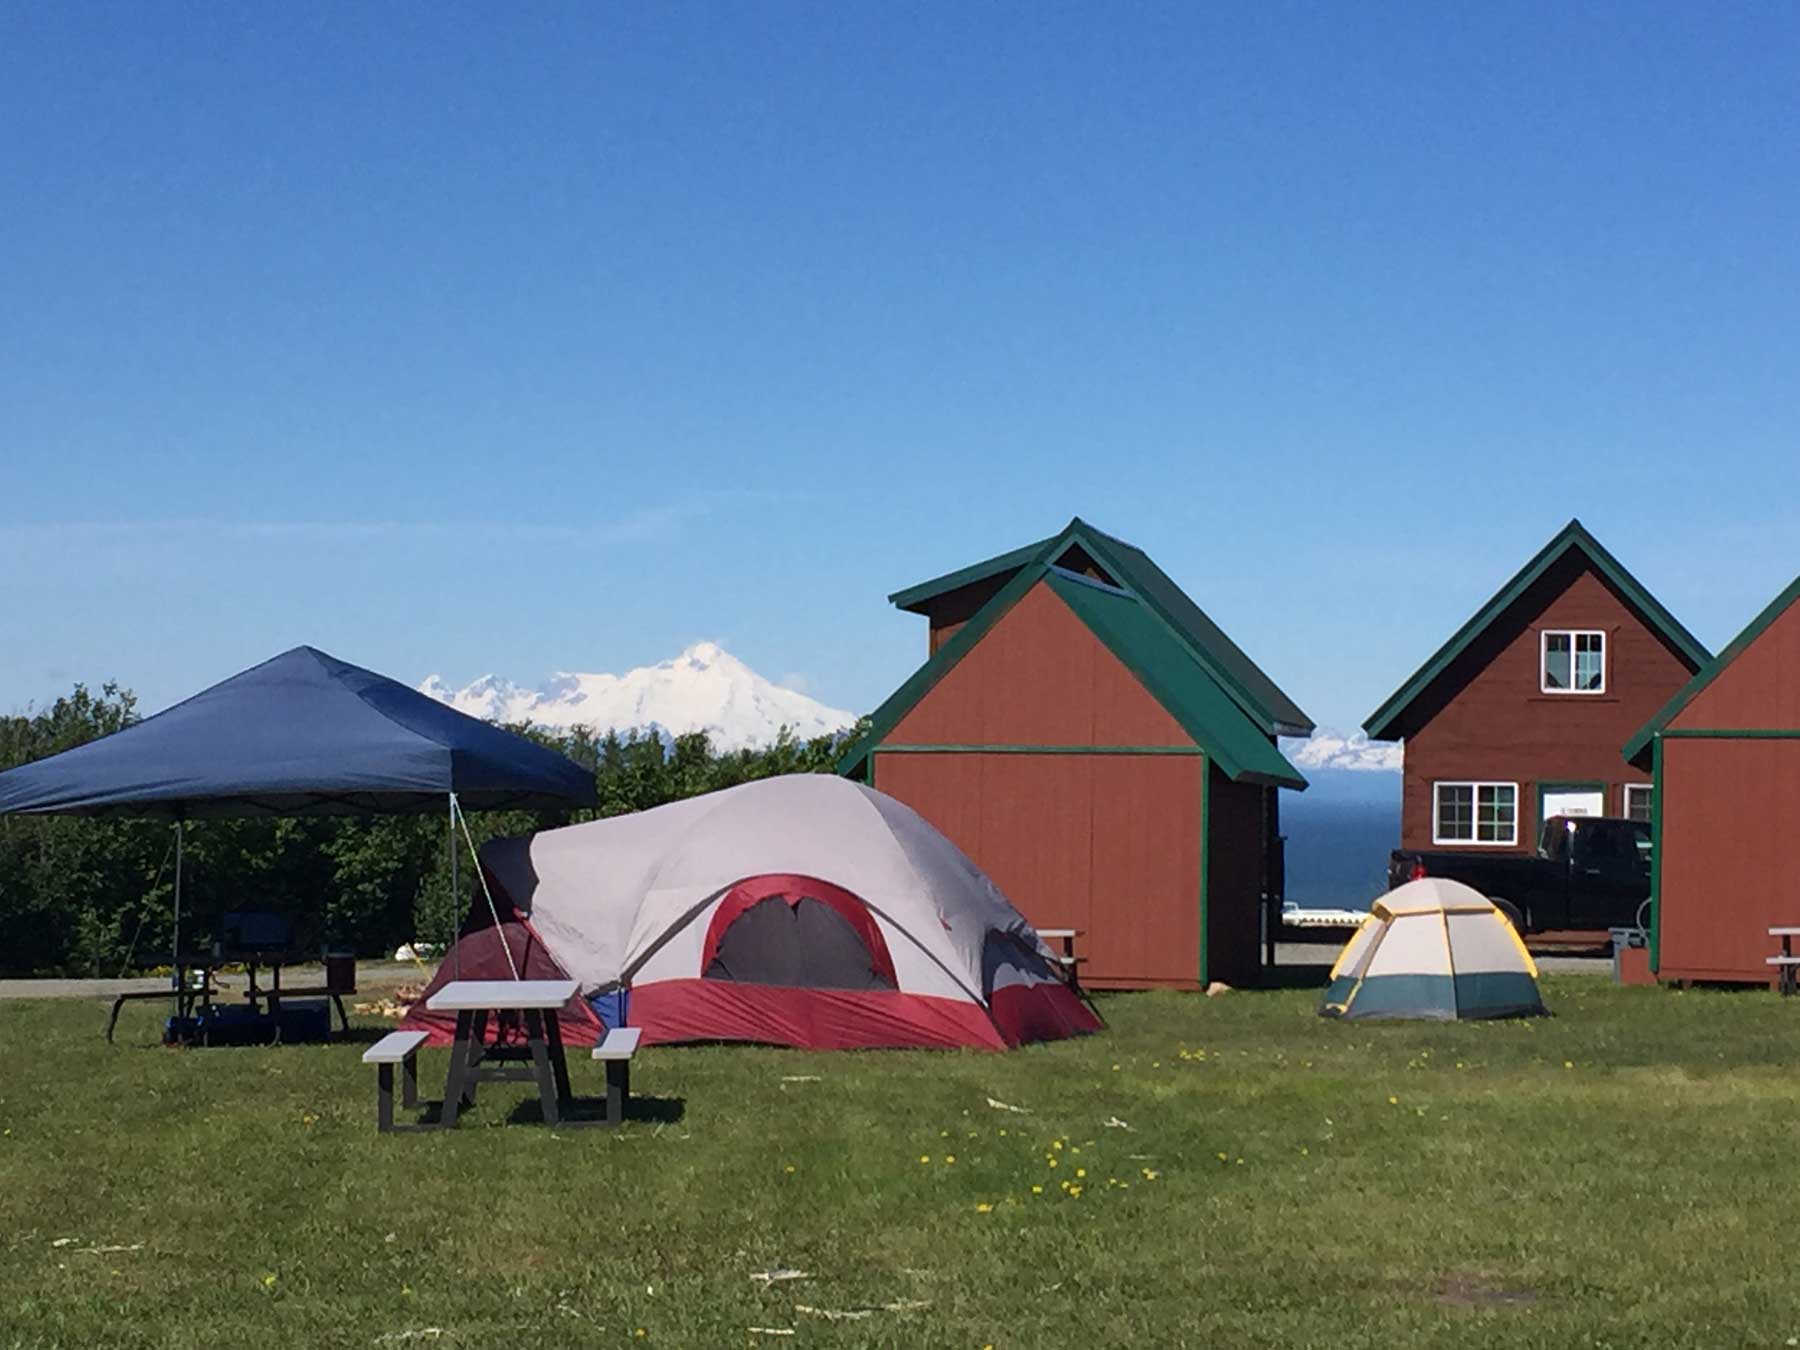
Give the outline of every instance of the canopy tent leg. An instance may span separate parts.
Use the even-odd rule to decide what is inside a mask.
[[[455,910],[459,903],[458,866],[458,854],[456,846],[456,825],[457,805],[456,796],[454,792],[448,794],[447,847],[449,858],[451,918],[454,925],[456,919]],[[461,979],[460,944],[457,940],[457,934],[453,933],[451,937],[451,945],[455,955],[455,977]]]
[[[176,828],[173,899],[172,982],[178,992],[181,987],[182,978],[181,965],[181,911],[185,822],[179,815],[176,820]]]

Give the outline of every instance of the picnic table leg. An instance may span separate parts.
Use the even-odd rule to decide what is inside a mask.
[[[378,1119],[378,1132],[384,1133],[394,1131],[393,1083],[393,1067],[391,1063],[384,1062],[377,1065]],[[410,1072],[411,1061],[409,1057],[407,1064]]]
[[[556,1011],[548,1011],[545,1017],[545,1034],[559,1103],[567,1110],[574,1100],[566,1061],[565,1045],[561,1035],[559,1016]]]
[[[606,1120],[608,1125],[615,1127],[622,1124],[625,1103],[629,1094],[629,1060],[606,1060]]]
[[[552,1126],[560,1124],[560,1113],[558,1107],[557,1075],[551,1064],[544,1026],[544,1013],[539,1008],[523,1009],[526,1033],[545,1121]]]
[[[463,1103],[467,1065],[470,1049],[470,1035],[473,1024],[473,1013],[467,1009],[458,1011],[457,1020],[440,1119],[443,1128],[454,1128]]]
[[[1796,988],[1796,968],[1789,964],[1784,964],[1781,969],[1779,987],[1782,997],[1794,995]],[[1782,938],[1782,953],[1785,959],[1792,957],[1791,936],[1784,934]]]

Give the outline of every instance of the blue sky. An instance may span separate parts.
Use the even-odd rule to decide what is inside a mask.
[[[406,679],[627,668],[713,637],[757,668],[857,711],[878,703],[923,655],[922,621],[890,610],[887,591],[1053,531],[1076,513],[1146,548],[1323,724],[1352,727],[1571,515],[1578,515],[1705,641],[1719,646],[1800,569],[1800,81],[1800,17],[1787,5],[413,5],[131,5],[9,6],[0,19],[0,710],[115,676],[156,707],[302,640]]]

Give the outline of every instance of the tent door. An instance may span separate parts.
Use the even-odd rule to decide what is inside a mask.
[[[733,920],[720,937],[702,976],[709,979],[788,987],[869,990],[896,989],[892,975],[878,969],[875,956],[855,928],[829,904],[803,896],[794,901],[780,894],[754,902]]]

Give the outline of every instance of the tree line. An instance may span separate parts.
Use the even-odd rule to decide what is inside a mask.
[[[345,947],[363,956],[386,955],[407,941],[449,942],[468,908],[474,876],[466,844],[458,839],[461,894],[452,894],[447,808],[433,815],[209,820],[188,823],[183,852],[183,947],[211,937],[219,915],[230,910],[264,910],[289,915],[298,948]],[[174,825],[166,821],[15,815],[0,817],[0,973],[109,977],[167,965],[173,936]],[[767,747],[726,752],[715,749],[705,735],[597,734],[583,727],[561,734],[514,724],[508,729],[563,753],[595,774],[598,810],[468,812],[473,842],[643,809],[779,773],[833,772],[844,736],[795,739],[786,729]],[[0,718],[0,772],[128,727],[139,718],[134,694],[114,682],[96,692],[80,684],[46,710]]]

